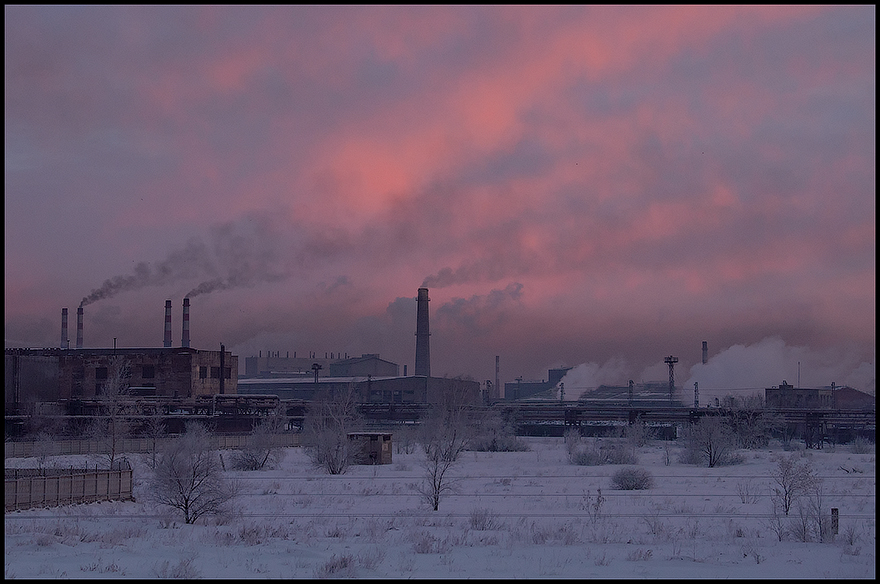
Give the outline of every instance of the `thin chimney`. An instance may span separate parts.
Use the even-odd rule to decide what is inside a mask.
[[[702,364],[707,364],[708,358],[708,348],[707,341],[703,341],[702,344]]]
[[[76,348],[80,349],[83,348],[83,307],[79,306],[77,312],[77,329]]]
[[[61,341],[61,348],[65,349],[69,348],[68,327],[68,308],[62,308]]]
[[[190,348],[190,301],[188,297],[183,299],[182,334],[182,347]]]
[[[419,288],[417,300],[417,320],[416,343],[415,368],[415,375],[430,377],[430,366],[429,331],[428,288]]]
[[[224,395],[225,389],[225,347],[222,343],[220,346],[220,370],[219,393]]]
[[[493,397],[499,400],[501,396],[500,393],[500,356],[496,355],[495,360],[495,386],[493,392]]]
[[[168,348],[172,346],[172,331],[171,327],[172,317],[171,319],[172,304],[171,300],[166,300],[165,307],[165,318],[164,341],[164,347]]]

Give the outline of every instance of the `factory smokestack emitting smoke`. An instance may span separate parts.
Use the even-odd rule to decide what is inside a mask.
[[[61,348],[65,349],[69,347],[68,329],[68,308],[62,308],[62,317],[61,340]]]
[[[430,376],[429,321],[428,300],[428,288],[419,288],[417,300],[417,324],[416,339],[415,376]]]
[[[189,315],[190,307],[190,301],[188,297],[183,300],[182,330],[182,347],[190,347],[190,313]]]
[[[172,346],[172,339],[171,318],[172,304],[171,300],[166,300],[165,307],[165,318],[164,341],[164,347],[168,348]]]
[[[76,348],[81,349],[83,346],[83,308],[81,305],[77,310],[77,329]]]

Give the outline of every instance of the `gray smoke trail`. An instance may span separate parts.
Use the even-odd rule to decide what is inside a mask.
[[[213,253],[218,267],[211,278],[199,284],[185,296],[192,297],[216,291],[252,286],[258,283],[283,281],[290,275],[281,265],[281,246],[278,235],[272,227],[270,218],[262,217],[252,217],[238,225],[228,223],[212,230]]]
[[[191,239],[185,248],[172,253],[164,260],[155,264],[141,262],[136,265],[132,274],[122,275],[109,279],[83,299],[80,307],[125,292],[199,278],[205,278],[185,296],[190,297],[215,291],[252,286],[260,282],[278,282],[290,276],[279,264],[283,255],[270,217],[250,216],[236,223],[230,222],[211,229],[211,249],[198,239]]]
[[[424,279],[421,287],[434,288],[441,288],[457,284],[487,281],[497,281],[521,270],[513,269],[507,269],[504,262],[493,258],[479,260],[462,265],[454,270],[449,267],[445,267],[433,275],[429,275]]]
[[[192,277],[194,273],[206,270],[210,272],[214,269],[207,250],[202,242],[192,239],[185,248],[172,253],[164,260],[154,265],[147,262],[139,262],[131,275],[121,275],[107,280],[98,288],[82,299],[80,306],[84,306],[100,300],[109,298],[123,292],[138,290],[145,287],[162,285]]]

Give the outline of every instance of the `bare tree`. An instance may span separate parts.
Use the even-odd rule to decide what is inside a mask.
[[[348,436],[350,432],[360,429],[362,418],[358,411],[358,396],[354,385],[350,384],[344,388],[313,400],[306,413],[303,426],[302,442],[305,451],[315,467],[324,468],[329,474],[343,474],[358,452]]]
[[[730,422],[731,428],[737,439],[739,447],[751,449],[766,447],[771,433],[778,426],[778,419],[765,410],[763,400],[760,395],[753,394],[742,397],[726,396],[723,401],[723,405],[730,410]]]
[[[157,461],[157,456],[160,444],[167,436],[167,431],[163,418],[158,410],[157,410],[147,417],[142,428],[142,434],[150,443],[150,448],[151,460],[150,467],[155,468]]]
[[[706,464],[711,468],[716,466],[735,462],[736,436],[721,416],[705,416],[690,426],[685,437],[685,458],[690,461],[698,461]]]
[[[53,435],[47,431],[41,431],[33,437],[33,455],[37,460],[39,470],[46,468],[49,457],[57,453]]]
[[[516,426],[514,417],[493,409],[474,421],[473,429],[474,433],[469,442],[468,449],[475,451],[501,452],[524,451],[529,449],[528,445],[516,436]]]
[[[811,520],[816,538],[821,542],[830,541],[835,537],[831,527],[831,517],[825,513],[827,510],[825,506],[826,501],[823,481],[814,475],[811,483],[808,488],[807,494],[808,498],[808,514]]]
[[[151,493],[157,503],[174,508],[183,513],[185,524],[193,524],[203,515],[220,513],[238,492],[236,486],[224,477],[216,447],[217,441],[200,423],[187,424],[186,433],[167,442],[163,447],[157,462],[151,482]]]
[[[283,451],[279,445],[279,436],[283,431],[287,421],[280,415],[272,415],[264,418],[252,431],[249,438],[249,443],[244,447],[232,453],[232,468],[243,470],[258,470],[272,467],[280,461],[283,455]]]
[[[108,467],[112,469],[122,453],[123,441],[131,434],[131,424],[127,414],[128,399],[130,394],[130,361],[118,355],[110,358],[108,363],[106,380],[97,396],[101,409],[99,416],[93,419],[88,430],[89,437],[97,442],[99,456],[107,463]]]
[[[454,481],[449,472],[450,468],[462,452],[468,448],[473,432],[473,425],[470,414],[475,397],[467,390],[467,385],[459,380],[452,380],[443,390],[431,408],[428,417],[422,421],[420,431],[420,441],[424,454],[421,464],[425,473],[423,483],[417,486],[418,491],[435,511],[439,509],[440,497],[454,489]]]
[[[782,455],[777,458],[777,465],[773,475],[774,484],[772,498],[774,505],[782,510],[784,515],[788,516],[794,502],[800,497],[808,493],[818,480],[809,461],[797,461],[795,455]]]

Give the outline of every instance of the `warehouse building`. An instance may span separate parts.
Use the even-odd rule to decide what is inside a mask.
[[[124,368],[125,382],[131,395],[176,398],[188,398],[204,395],[237,393],[238,379],[238,358],[221,346],[221,351],[207,351],[184,347],[167,348],[29,349],[5,349],[5,402],[7,406],[23,403],[95,398],[106,392],[108,383],[112,383],[115,371]]]

